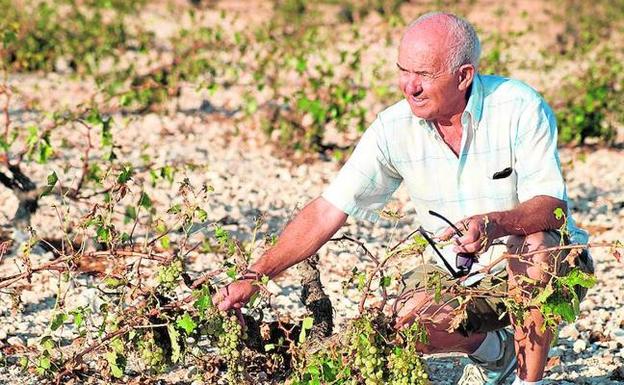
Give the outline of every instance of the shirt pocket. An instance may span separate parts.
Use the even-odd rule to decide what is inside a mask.
[[[486,172],[485,179],[486,187],[489,192],[489,196],[494,199],[503,200],[517,200],[517,174],[511,162],[509,161],[505,161],[503,162],[497,162],[492,164],[488,164],[484,171]]]

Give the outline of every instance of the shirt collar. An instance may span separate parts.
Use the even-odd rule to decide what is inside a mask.
[[[464,126],[468,123],[468,119],[472,119],[472,127],[476,130],[478,127],[478,123],[481,119],[483,108],[483,102],[484,98],[483,91],[483,87],[480,76],[477,72],[472,83],[470,96],[464,111],[462,115],[461,121]]]

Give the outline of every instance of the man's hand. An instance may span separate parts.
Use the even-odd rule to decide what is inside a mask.
[[[254,294],[260,289],[255,285],[252,284],[253,280],[243,279],[234,282],[220,289],[216,294],[213,299],[219,310],[225,311],[231,309],[239,309],[247,303],[253,294]]]
[[[261,258],[252,265],[249,271],[257,275],[254,279],[240,279],[223,288],[215,295],[214,300],[220,310],[239,309],[247,303],[253,294],[259,290],[258,286],[253,284],[256,280],[265,275],[272,279],[291,266],[297,264],[316,252],[322,245],[326,243],[345,222],[348,217],[345,213],[323,198],[319,197],[308,204],[289,224],[279,238],[276,245],[264,253]]]
[[[500,236],[496,233],[494,223],[489,220],[487,215],[476,215],[464,219],[456,224],[456,227],[461,230],[464,236],[458,237],[454,229],[450,227],[443,232],[438,238],[443,241],[450,240],[455,234],[456,238],[454,239],[456,246],[452,249],[456,253],[474,253],[478,254],[487,251],[495,239]]]

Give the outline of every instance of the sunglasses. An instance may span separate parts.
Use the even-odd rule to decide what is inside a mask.
[[[456,256],[456,265],[454,269],[443,256],[437,247],[436,244],[422,227],[419,227],[418,231],[429,244],[437,255],[454,278],[459,278],[469,274],[475,260],[475,254],[471,253],[458,253]],[[463,233],[455,225],[442,215],[432,210],[429,210],[429,214],[441,219],[449,225],[459,237],[463,236]]]

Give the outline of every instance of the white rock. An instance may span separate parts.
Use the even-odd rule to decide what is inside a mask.
[[[576,323],[575,326],[578,331],[583,332],[581,331],[591,330],[592,326],[592,321],[588,318],[581,318],[583,319],[579,319]],[[588,301],[588,302],[593,304],[593,301]]]
[[[578,354],[587,349],[587,342],[584,340],[580,339],[580,340],[575,341],[573,345],[573,351]]]
[[[578,339],[578,338],[580,334],[574,324],[570,324],[563,327],[558,335],[562,338],[568,338],[574,340]]]
[[[624,329],[622,328],[619,328],[612,330],[610,334],[613,338],[620,338],[624,337]]]
[[[23,346],[25,345],[23,339],[17,336],[11,336],[13,337],[9,337],[7,341],[9,345],[14,346]]]
[[[598,312],[598,319],[604,323],[610,320],[611,316],[611,314],[607,311],[604,309],[600,309]]]
[[[548,356],[551,357],[559,357],[563,355],[563,350],[559,347],[552,347],[549,352]]]

